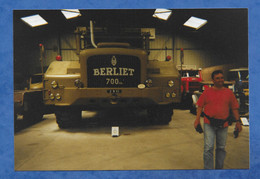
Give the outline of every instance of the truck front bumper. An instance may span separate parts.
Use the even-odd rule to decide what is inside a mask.
[[[135,107],[140,106],[149,106],[157,104],[164,104],[175,103],[179,102],[180,98],[179,91],[173,88],[152,87],[150,88],[139,89],[137,88],[116,88],[112,89],[108,88],[70,88],[58,89],[50,91],[46,91],[44,99],[46,105],[65,106],[75,105],[80,106],[86,106],[90,108],[111,107],[115,107],[119,106],[122,107],[127,106],[131,107],[131,106]],[[50,99],[50,95],[54,96],[54,99]],[[56,98],[57,94],[61,98],[59,99]]]

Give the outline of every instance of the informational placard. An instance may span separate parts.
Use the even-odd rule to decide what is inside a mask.
[[[249,126],[249,123],[247,118],[246,117],[242,117],[240,118],[243,125],[245,126]]]
[[[113,126],[111,130],[111,133],[112,137],[118,137],[119,135],[119,127],[117,126]]]

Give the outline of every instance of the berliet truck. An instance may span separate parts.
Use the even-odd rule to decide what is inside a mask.
[[[50,105],[54,107],[57,123],[60,128],[65,128],[79,124],[81,120],[81,111],[91,109],[101,109],[113,107],[124,108],[136,108],[145,109],[151,121],[157,124],[166,124],[170,122],[173,114],[173,104],[180,102],[180,75],[173,61],[148,61],[148,56],[146,50],[131,48],[129,44],[125,43],[99,43],[96,48],[82,50],[79,57],[79,61],[55,61],[51,63],[44,75],[43,85],[44,89],[43,100],[45,105]]]

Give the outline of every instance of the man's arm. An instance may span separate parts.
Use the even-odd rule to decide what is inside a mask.
[[[240,133],[242,131],[242,127],[240,122],[239,119],[239,114],[238,109],[232,109],[233,114],[236,120],[236,130],[237,128]]]
[[[200,118],[203,108],[198,106],[197,111],[196,119],[194,123],[194,128],[196,129],[198,124],[200,124]]]

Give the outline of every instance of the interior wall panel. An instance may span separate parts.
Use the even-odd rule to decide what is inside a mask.
[[[76,49],[76,41],[75,34],[71,33],[72,34],[65,34],[61,35],[61,49]]]
[[[187,37],[177,35],[175,36],[174,47],[174,59],[176,59],[177,63],[177,65],[181,65],[180,58],[181,48],[183,48],[184,58],[184,64],[182,65],[196,65],[197,68],[204,68],[209,66],[213,66],[225,63],[228,63],[222,55],[222,54],[217,52],[205,45],[204,46],[205,42],[199,41],[201,40],[196,39],[191,36]]]
[[[149,60],[155,60],[164,61],[166,60],[166,56],[170,56],[173,57],[173,39],[171,34],[156,34],[156,36],[154,40],[150,40],[150,51]]]
[[[75,34],[71,33],[72,34],[66,33],[59,36],[57,35],[50,36],[42,41],[45,47],[45,59],[44,66],[47,67],[49,66],[51,62],[56,60],[56,56],[61,54],[63,62],[64,61],[75,61],[79,60],[79,58],[76,54],[76,45]]]
[[[76,54],[76,50],[62,50],[62,55],[63,61],[78,61],[79,59],[78,55]]]

